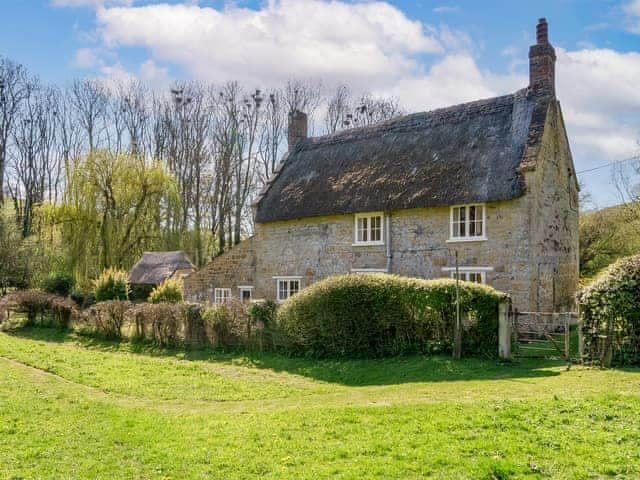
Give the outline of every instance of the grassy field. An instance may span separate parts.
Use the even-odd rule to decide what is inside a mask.
[[[572,367],[557,362],[534,360],[504,365],[493,361],[467,360],[454,362],[446,358],[413,357],[371,361],[314,361],[269,355],[235,356],[203,352],[161,351],[134,345],[91,341],[53,330],[26,329],[12,334],[0,333],[0,478],[103,478],[108,479],[257,478],[475,478],[640,478],[640,370],[603,370]]]

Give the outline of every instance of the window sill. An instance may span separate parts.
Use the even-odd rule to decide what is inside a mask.
[[[461,243],[474,242],[485,241],[489,239],[485,236],[481,237],[468,237],[454,238],[450,238],[446,240],[446,243]]]
[[[352,246],[358,247],[365,246],[382,246],[384,245],[384,241],[380,241],[378,242],[356,242],[352,243]]]

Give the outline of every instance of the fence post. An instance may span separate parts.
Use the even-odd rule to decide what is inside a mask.
[[[499,342],[499,357],[502,359],[511,359],[511,344],[512,340],[511,325],[509,315],[509,302],[500,302],[498,310]]]
[[[581,317],[580,305],[578,302],[577,307],[577,323],[578,337],[579,359],[580,363],[584,363],[584,353],[585,355],[584,349],[585,345],[584,344],[584,338],[583,325]]]

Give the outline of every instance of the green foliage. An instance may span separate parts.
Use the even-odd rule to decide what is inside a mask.
[[[96,301],[101,302],[109,300],[127,300],[129,297],[129,285],[127,277],[127,272],[113,268],[109,268],[104,270],[100,276],[94,281],[94,292]]]
[[[599,210],[580,214],[579,236],[580,242],[579,250],[580,256],[580,274],[584,277],[592,277],[619,258],[640,252],[640,238],[638,234],[640,227],[637,217],[637,207],[624,205],[619,205]]]
[[[44,291],[66,297],[70,295],[74,287],[74,278],[70,274],[59,272],[54,272],[45,277],[41,282],[41,287]]]
[[[149,296],[155,287],[154,285],[144,284],[130,284],[130,299],[133,301],[140,301],[145,302],[148,300]]]
[[[71,292],[70,297],[76,304],[79,308],[85,309],[95,304],[96,300],[94,292],[90,292],[79,290]]]
[[[181,303],[183,300],[183,286],[181,281],[169,278],[153,289],[148,298],[148,302],[151,303],[156,304],[164,302],[171,303]]]
[[[288,300],[278,310],[277,319],[287,348],[296,354],[317,357],[376,357],[417,352],[435,352],[448,349],[452,343],[455,314],[456,285],[452,279],[425,280],[388,275],[351,274],[331,277],[310,286]],[[474,320],[476,326],[470,330],[470,338],[465,343],[465,355],[486,354],[494,355],[497,350],[497,314],[500,301],[506,300],[507,296],[487,286],[460,281],[460,306],[463,315]]]
[[[28,245],[21,236],[16,224],[15,216],[10,215],[0,206],[0,294],[5,293],[8,288],[27,288],[31,285],[33,276],[32,259],[28,251]]]
[[[605,365],[616,364],[620,365],[629,364],[640,365],[640,254],[620,259],[606,269],[587,287],[578,294],[581,316],[581,326],[585,341],[585,348],[590,360],[600,362]]]
[[[85,158],[74,158],[69,166],[63,203],[49,210],[48,215],[60,228],[69,269],[75,273],[81,283],[107,267],[129,268],[144,251],[162,249],[168,233],[161,223],[162,207],[169,200],[177,201],[176,184],[160,163],[156,162],[150,164],[138,155],[114,155],[106,151],[95,151]]]

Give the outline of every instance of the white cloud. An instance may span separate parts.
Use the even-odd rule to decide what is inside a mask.
[[[383,85],[409,74],[417,67],[416,56],[443,52],[443,47],[434,36],[427,33],[420,22],[410,20],[398,9],[384,2],[350,3],[313,0],[271,0],[259,10],[231,7],[221,10],[193,5],[175,5],[161,4],[138,7],[101,9],[96,12],[103,40],[110,46],[144,46],[150,49],[155,59],[183,66],[199,79],[217,81],[236,79],[252,84],[272,84],[291,77],[317,77],[329,82],[347,82],[356,86]]]
[[[76,68],[83,69],[89,69],[103,64],[97,53],[94,49],[90,48],[79,48],[76,52],[72,61],[72,65]]]
[[[460,10],[459,6],[438,6],[434,8],[433,7],[433,12],[438,13],[454,13],[459,11]]]
[[[640,0],[632,0],[628,3],[622,6],[623,11],[627,16],[627,24],[630,31],[634,33],[640,34]]]

